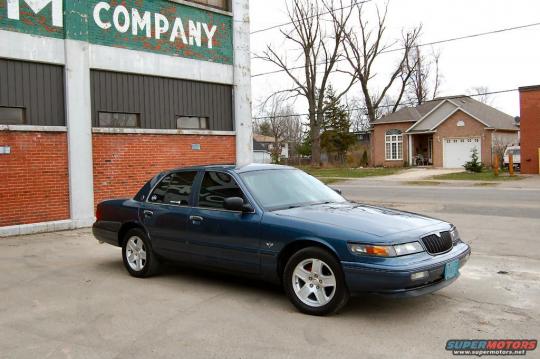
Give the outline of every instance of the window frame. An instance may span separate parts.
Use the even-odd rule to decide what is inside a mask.
[[[403,145],[404,141],[403,136],[403,131],[396,129],[392,129],[385,132],[385,161],[403,161]],[[401,151],[399,150],[401,147]]]
[[[107,111],[96,111],[97,121],[97,128],[110,128],[131,129],[140,129],[141,127],[141,113],[131,112]],[[100,114],[103,114],[115,114],[132,115],[136,115],[136,126],[102,126],[100,122]]]
[[[2,123],[2,121],[0,118],[0,125],[7,126],[23,126],[27,124],[26,107],[18,106],[6,106],[0,105],[0,108],[8,109],[12,109],[21,110],[22,112],[22,119],[21,123],[15,124],[10,124]]]
[[[145,203],[158,206],[161,205],[177,207],[184,208],[193,208],[195,203],[195,191],[199,191],[199,182],[200,171],[194,170],[182,170],[180,171],[175,171],[167,173],[154,185],[148,193]],[[195,175],[193,180],[191,192],[189,196],[188,203],[187,205],[168,203],[161,203],[155,202],[150,200],[156,188],[169,176],[170,176],[183,173],[194,173]]]
[[[210,131],[210,118],[211,117],[207,116],[177,115],[176,116],[176,129],[181,130],[190,131]],[[182,118],[197,119],[199,123],[199,127],[195,128],[179,127],[179,123]],[[206,127],[201,127],[201,120],[204,119],[206,124]]]
[[[256,213],[256,208],[250,199],[246,194],[249,193],[241,185],[241,181],[237,178],[231,173],[227,171],[217,170],[209,170],[211,169],[200,172],[200,176],[198,180],[197,189],[196,193],[194,197],[194,208],[201,210],[205,210],[214,211],[235,213],[254,214]],[[210,172],[221,173],[225,174],[229,176],[233,179],[240,190],[241,191],[246,202],[244,202],[248,204],[254,209],[250,212],[247,212],[228,210],[224,208],[220,208],[200,207],[200,194],[202,187],[205,175]]]

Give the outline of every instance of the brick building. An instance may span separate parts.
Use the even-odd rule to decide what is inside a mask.
[[[520,88],[521,128],[521,172],[525,174],[540,174],[540,85]]]
[[[122,1],[0,0],[0,199],[0,236],[48,230],[84,227],[93,223],[95,204],[106,198],[130,197],[153,175],[165,169],[198,164],[249,163],[252,155],[250,69],[248,0],[128,0]]]
[[[457,96],[433,100],[416,107],[407,107],[373,122],[372,137],[372,158],[375,166],[400,167],[407,165],[433,166],[443,168],[460,168],[471,159],[472,150],[476,148],[480,160],[487,166],[491,166],[496,146],[505,147],[519,142],[518,135],[519,129],[516,125],[514,118],[492,107],[477,101],[467,96]]]

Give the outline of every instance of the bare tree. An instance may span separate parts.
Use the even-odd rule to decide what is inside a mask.
[[[261,116],[259,120],[257,120],[255,128],[260,130],[264,128],[264,134],[273,138],[273,143],[270,149],[271,156],[274,163],[279,163],[284,148],[289,142],[297,143],[301,143],[302,133],[302,126],[300,118],[295,112],[294,104],[288,103],[285,94],[280,94],[269,98],[261,104],[259,112]]]
[[[324,100],[331,78],[337,67],[337,63],[343,56],[343,51],[346,27],[353,11],[351,7],[344,7],[341,0],[336,7],[335,0],[305,0],[293,0],[292,5],[287,7],[288,17],[292,23],[293,29],[289,31],[280,31],[286,40],[299,46],[302,53],[299,59],[302,65],[302,71],[298,73],[291,69],[286,58],[279,54],[275,47],[269,46],[259,58],[272,63],[284,71],[294,84],[293,88],[282,91],[289,93],[296,97],[303,97],[307,100],[308,106],[310,134],[312,141],[312,165],[319,166],[321,162],[321,125],[323,121],[326,106]],[[352,77],[341,93],[336,94],[339,100],[352,86],[356,82]],[[322,20],[321,15],[322,10],[332,14],[334,21],[329,23]]]
[[[478,101],[490,106],[493,104],[493,99],[491,95],[489,94],[490,90],[487,86],[477,86],[472,88],[467,92],[471,95]]]
[[[372,88],[372,82],[376,75],[373,68],[382,53],[386,53],[395,43],[385,44],[386,21],[388,10],[388,2],[382,12],[377,5],[376,11],[377,15],[377,22],[372,28],[367,19],[363,3],[356,3],[355,9],[358,17],[359,31],[348,29],[344,31],[346,40],[345,50],[348,61],[353,70],[352,75],[357,78],[361,86],[368,118],[371,122],[377,119],[379,108],[398,78],[402,79],[396,100],[390,111],[394,112],[399,108],[406,87],[412,74],[410,67],[406,65],[409,60],[411,50],[416,42],[421,30],[420,26],[408,31],[404,31],[402,37],[403,50],[401,51],[399,60],[391,72],[382,90],[378,92]]]
[[[425,102],[437,98],[442,78],[439,67],[440,57],[440,52],[434,52],[429,56],[424,55],[421,51],[419,46],[415,46],[413,50],[410,53],[409,58],[406,62],[407,69],[405,73],[413,74],[406,85],[407,89],[407,96],[409,101],[417,105],[420,105]]]

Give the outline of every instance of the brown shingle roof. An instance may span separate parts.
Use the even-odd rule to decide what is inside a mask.
[[[444,101],[451,103],[457,108],[459,108],[477,118],[486,124],[490,128],[506,130],[518,130],[513,117],[492,107],[467,96],[456,96],[440,98],[430,101],[416,107],[409,107],[403,108],[396,112],[385,116],[373,122],[374,125],[384,123],[413,122],[417,122],[429,113]],[[437,125],[438,121],[435,122],[426,120],[426,123],[418,124],[414,130],[419,130],[426,131]]]

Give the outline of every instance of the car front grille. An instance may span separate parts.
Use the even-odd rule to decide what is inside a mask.
[[[440,237],[435,234],[431,234],[422,238],[422,242],[423,242],[426,249],[430,254],[439,254],[444,253],[450,250],[453,246],[452,239],[449,231],[439,233]]]

